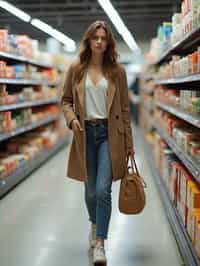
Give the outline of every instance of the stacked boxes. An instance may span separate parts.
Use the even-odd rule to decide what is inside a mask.
[[[187,230],[197,251],[198,254],[200,254],[199,245],[199,235],[200,215],[200,189],[198,185],[193,181],[192,181],[188,183],[187,192],[188,198],[187,196],[188,215],[188,221]]]
[[[168,146],[167,146],[157,133],[154,139],[153,149],[154,151],[154,155],[157,167],[159,170],[162,177],[168,193],[171,200],[176,208],[191,239],[199,256],[200,254],[200,240],[199,236],[200,230],[200,186],[195,182],[193,177]]]
[[[198,47],[195,51],[185,56],[178,56],[176,55],[172,56],[172,60],[165,64],[160,66],[156,75],[157,80],[158,79],[165,79],[172,78],[185,77],[189,75],[196,74],[200,72],[200,47]]]

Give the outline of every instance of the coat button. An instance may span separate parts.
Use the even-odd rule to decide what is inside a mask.
[[[116,119],[119,119],[119,117],[120,116],[116,115]]]

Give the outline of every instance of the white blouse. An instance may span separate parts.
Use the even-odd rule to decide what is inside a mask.
[[[94,118],[103,119],[107,118],[107,96],[108,82],[103,76],[96,86],[95,86],[87,73],[85,88],[85,101],[86,111],[86,115],[85,119],[88,120]]]

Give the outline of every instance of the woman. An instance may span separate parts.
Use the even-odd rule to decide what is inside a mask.
[[[127,81],[125,71],[121,65],[117,63],[117,54],[113,35],[108,25],[102,21],[97,21],[91,24],[83,36],[82,47],[77,62],[70,66],[67,73],[62,99],[62,105],[65,118],[68,127],[73,130],[74,136],[70,153],[67,173],[68,177],[84,182],[85,188],[85,200],[91,223],[90,238],[90,246],[94,247],[93,258],[93,263],[106,263],[106,257],[104,247],[104,241],[107,237],[108,230],[111,213],[111,191],[112,181],[121,179],[125,175],[126,167],[126,156],[134,154],[133,148],[132,135],[130,120]]]

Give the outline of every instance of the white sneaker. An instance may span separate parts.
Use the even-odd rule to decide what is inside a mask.
[[[105,251],[104,247],[100,245],[96,245],[93,252],[93,263],[95,264],[99,264],[97,265],[101,264],[106,265],[107,261],[105,253]]]
[[[96,225],[95,224],[91,224],[90,232],[89,235],[89,239],[90,247],[93,248],[95,247],[96,241]]]

